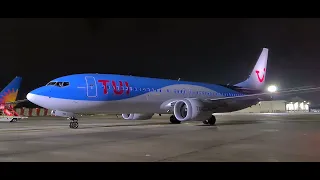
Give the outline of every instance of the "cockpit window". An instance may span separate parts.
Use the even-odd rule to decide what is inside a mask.
[[[56,85],[60,87],[62,87],[63,83],[64,82],[57,82],[57,84]]]
[[[69,85],[69,82],[50,82],[45,86],[51,86],[64,87]]]
[[[45,86],[54,85],[57,83],[55,82],[50,82]]]

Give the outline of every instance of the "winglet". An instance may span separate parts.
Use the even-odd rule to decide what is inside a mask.
[[[251,89],[262,90],[264,87],[266,78],[267,70],[268,51],[268,49],[264,47],[258,59],[256,64],[255,64],[254,68],[251,73],[248,79],[240,83],[234,85],[236,86]]]

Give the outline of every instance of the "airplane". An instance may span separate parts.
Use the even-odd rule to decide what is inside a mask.
[[[0,95],[0,104],[3,104],[16,102],[16,100],[21,83],[22,79],[23,78],[16,76],[5,88],[1,90]]]
[[[31,102],[45,108],[52,110],[52,114],[56,116],[65,117],[71,121],[69,127],[75,129],[79,127],[78,120],[75,115],[78,113],[121,113],[123,118],[129,120],[144,120],[151,119],[155,113],[162,114],[172,114],[169,121],[174,124],[178,124],[184,121],[201,121],[205,124],[211,125],[215,125],[216,119],[213,113],[223,113],[237,111],[255,105],[263,99],[270,99],[270,95],[275,93],[264,92],[268,54],[268,49],[264,47],[249,77],[244,81],[233,85],[211,84],[206,83],[164,79],[113,74],[98,74],[89,73],[69,75],[57,78],[43,86],[33,90],[27,94],[27,99]],[[320,88],[311,88],[305,89],[282,91],[277,93],[298,93],[310,90],[319,90]]]
[[[22,78],[17,76],[0,92],[0,112],[2,116],[0,116],[0,121],[7,121],[14,122],[18,120],[19,119],[25,118],[26,117],[22,117],[16,112],[15,112],[13,108],[14,108],[15,104],[19,103],[21,101],[16,101],[19,89],[21,84]]]

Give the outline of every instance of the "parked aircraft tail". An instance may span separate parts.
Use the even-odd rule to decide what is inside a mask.
[[[268,50],[267,48],[263,48],[263,49],[256,64],[255,64],[254,68],[251,73],[248,79],[235,85],[236,86],[244,88],[251,89],[262,90],[264,87],[266,78],[267,66],[268,54]]]
[[[21,77],[15,77],[0,93],[0,104],[3,103],[7,103],[16,101],[18,93],[22,79]]]

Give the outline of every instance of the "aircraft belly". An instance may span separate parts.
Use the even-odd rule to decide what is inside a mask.
[[[73,112],[75,113],[79,112],[96,113],[120,113],[124,112],[141,113],[156,113],[160,111],[160,107],[159,109],[161,103],[145,101],[136,101],[121,100],[117,101],[110,101],[104,102],[94,101],[78,102],[78,106],[75,108],[71,108],[64,110],[67,111]]]

